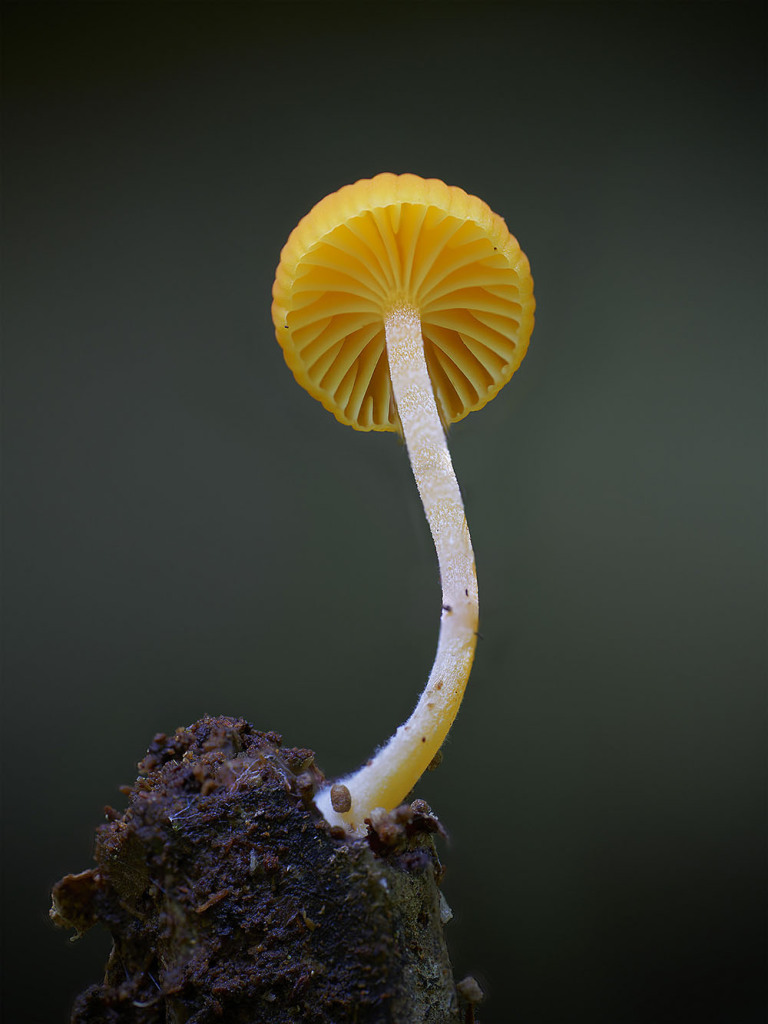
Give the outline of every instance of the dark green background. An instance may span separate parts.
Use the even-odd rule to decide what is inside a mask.
[[[280,249],[297,220],[329,190],[385,169],[440,177],[480,196],[505,218],[531,260],[538,302],[537,324],[524,366],[494,403],[450,432],[477,553],[483,642],[443,766],[419,787],[448,827],[446,895],[456,914],[448,932],[458,975],[475,972],[488,991],[484,1023],[753,1024],[763,1020],[763,815],[765,258],[764,6],[739,3],[539,4],[5,4],[5,678],[2,740],[5,834],[4,985],[8,1024],[64,1024],[74,992],[97,979],[109,942],[95,933],[73,946],[47,923],[48,888],[61,874],[89,866],[93,828],[153,736],[209,712],[239,715],[315,750],[330,775],[361,763],[410,711],[432,662],[440,602],[434,554],[402,448],[395,437],[346,430],[295,385],[273,336],[269,294]]]

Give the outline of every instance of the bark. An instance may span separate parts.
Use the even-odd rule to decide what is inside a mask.
[[[171,736],[158,734],[142,762],[124,814],[107,809],[111,820],[97,830],[94,868],[62,879],[53,889],[52,920],[81,934],[97,923],[109,929],[114,942],[103,982],[84,991],[74,1003],[72,1024],[283,1024],[300,1021],[309,1024],[453,1024],[472,1019],[472,1009],[457,992],[442,931],[447,909],[438,887],[443,872],[432,839],[442,828],[422,800],[377,818],[364,840],[353,840],[325,823],[313,804],[313,795],[323,778],[309,749],[283,748],[278,734],[259,732],[242,719],[206,717]]]

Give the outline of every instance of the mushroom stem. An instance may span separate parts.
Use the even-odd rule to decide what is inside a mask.
[[[393,809],[409,793],[441,746],[457,714],[473,662],[478,621],[478,599],[474,555],[461,497],[438,411],[426,362],[418,310],[408,306],[397,306],[385,319],[386,345],[394,396],[409,456],[437,552],[442,589],[442,614],[437,653],[427,684],[411,716],[365,766],[339,782],[348,788],[352,804],[345,814],[333,810],[329,789],[320,794],[316,804],[330,823],[358,831],[375,808]]]

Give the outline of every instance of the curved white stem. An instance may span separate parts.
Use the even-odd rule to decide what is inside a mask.
[[[376,808],[393,809],[409,793],[439,749],[458,711],[474,658],[478,620],[478,598],[474,556],[461,496],[438,412],[425,359],[419,314],[413,307],[396,307],[385,320],[386,344],[394,395],[415,479],[420,493],[437,552],[443,596],[441,626],[435,660],[426,686],[411,716],[365,766],[339,782],[348,788],[352,805],[347,813],[334,812],[329,789],[320,792],[316,804],[330,823],[362,831],[364,819]]]

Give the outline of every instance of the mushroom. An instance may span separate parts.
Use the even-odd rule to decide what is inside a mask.
[[[283,249],[274,284],[272,313],[278,340],[296,380],[341,422],[361,431],[399,431],[404,438],[437,553],[442,590],[442,606],[438,648],[426,686],[411,716],[363,767],[320,792],[316,803],[328,822],[358,832],[376,808],[389,810],[401,803],[438,752],[457,713],[474,659],[478,621],[478,598],[474,556],[462,500],[446,441],[446,427],[487,404],[511,377],[525,355],[533,327],[535,302],[528,261],[503,220],[479,199],[436,179],[386,173],[344,187],[320,201],[296,226]]]

